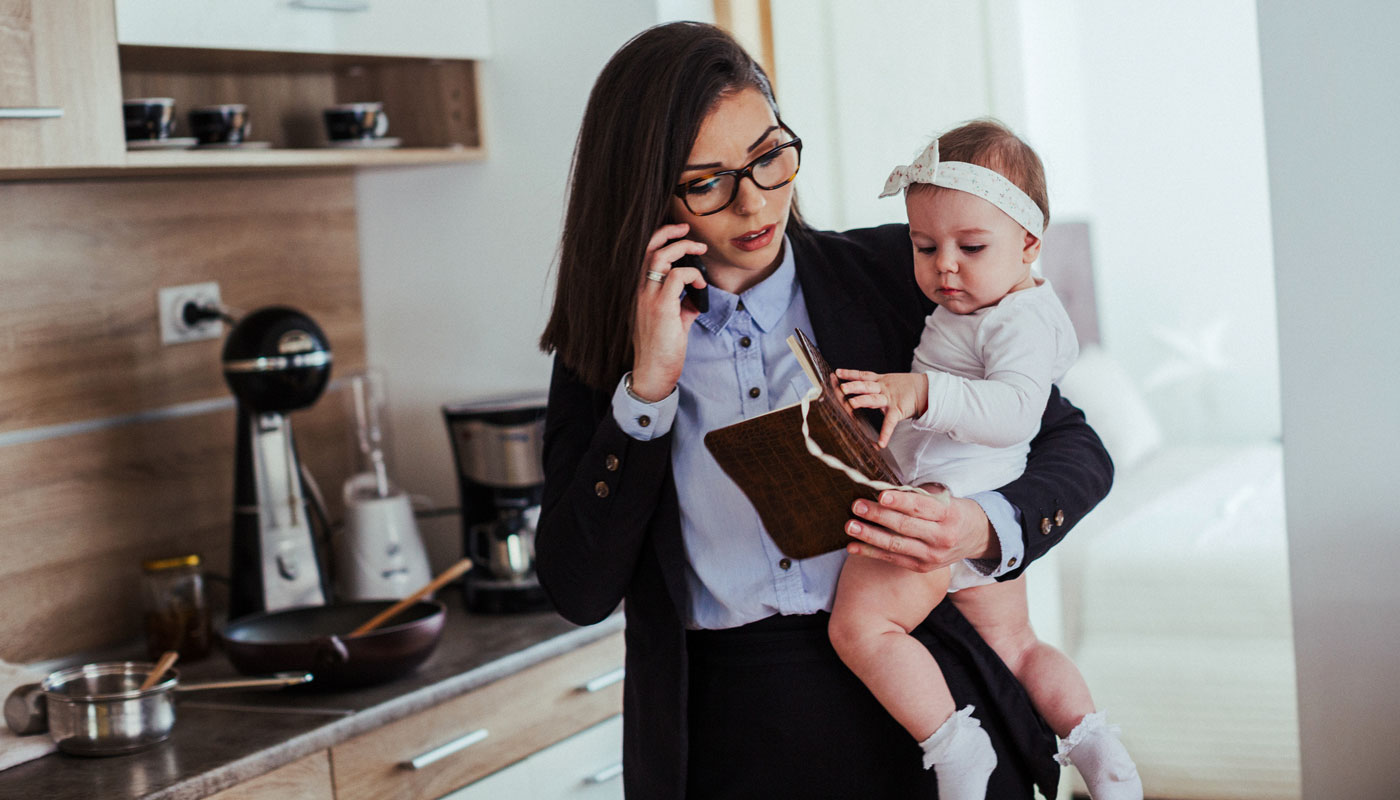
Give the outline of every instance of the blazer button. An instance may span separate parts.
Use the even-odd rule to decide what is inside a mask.
[[[605,457],[604,465],[605,465],[606,470],[616,472],[621,464],[619,460],[614,454],[610,454]]]
[[[1048,517],[1043,517],[1040,524],[1040,532],[1044,535],[1048,535],[1052,529],[1052,520]]]
[[[1054,519],[1054,523],[1056,526],[1060,526],[1064,524],[1065,518],[1064,512],[1061,510],[1057,510]]]
[[[637,420],[638,424],[642,427],[648,427],[651,422],[650,417],[646,415],[640,415]]]
[[[595,484],[595,492],[599,498],[607,498],[610,492],[608,485],[604,481],[600,481]]]

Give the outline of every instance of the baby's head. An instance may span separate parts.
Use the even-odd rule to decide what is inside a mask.
[[[1039,255],[1041,233],[1049,220],[1049,207],[1043,165],[1034,151],[1006,127],[992,120],[978,120],[950,130],[931,143],[912,164],[894,169],[882,197],[904,189],[919,288],[936,303],[956,313],[968,313],[997,303],[1009,293],[1034,286],[1029,267]]]

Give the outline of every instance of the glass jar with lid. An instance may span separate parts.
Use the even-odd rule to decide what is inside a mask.
[[[212,633],[200,557],[195,555],[143,561],[143,590],[144,626],[148,653],[153,660],[169,649],[178,652],[182,661],[192,661],[206,656],[211,648]]]

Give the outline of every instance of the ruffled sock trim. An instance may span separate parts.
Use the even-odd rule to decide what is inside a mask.
[[[1060,741],[1058,751],[1054,757],[1055,761],[1062,766],[1067,767],[1072,765],[1071,753],[1075,747],[1091,735],[1101,729],[1105,729],[1116,736],[1121,735],[1121,727],[1117,725],[1106,725],[1107,711],[1100,711],[1086,714],[1068,736]]]

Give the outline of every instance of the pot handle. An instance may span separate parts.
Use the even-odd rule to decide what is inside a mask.
[[[184,684],[177,683],[173,689],[177,692],[187,692],[222,689],[263,688],[279,688],[303,684],[311,681],[313,677],[311,673],[299,672],[277,673],[279,674],[266,678],[237,679],[218,681],[213,681]]]
[[[314,665],[321,668],[334,667],[348,662],[350,658],[348,649],[339,636],[331,635],[315,639],[312,643],[314,649],[313,660]]]
[[[47,720],[46,697],[40,684],[32,683],[17,686],[5,700],[4,711],[6,722],[11,731],[20,736],[42,733],[48,729]]]

